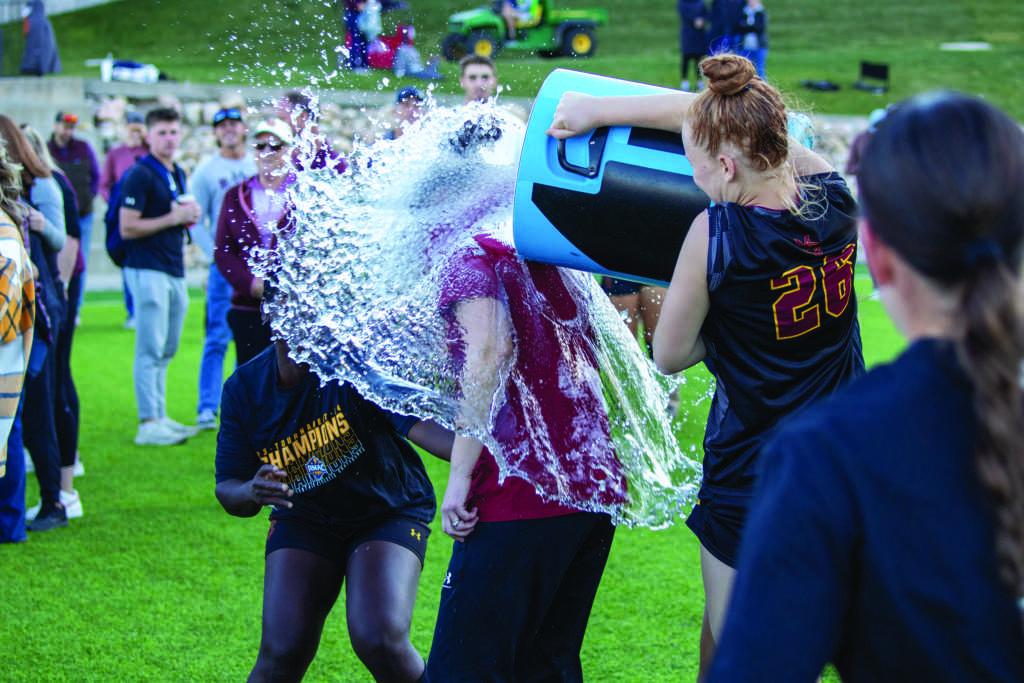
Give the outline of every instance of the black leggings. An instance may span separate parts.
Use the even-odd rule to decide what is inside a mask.
[[[705,53],[697,53],[695,54],[683,54],[681,62],[681,76],[683,80],[687,80],[687,73],[691,63],[693,64],[694,76],[694,82],[696,83],[700,81],[701,77],[700,68],[699,66],[700,62],[706,55]]]
[[[260,311],[231,307],[228,312],[227,318],[235,343],[236,349],[237,365],[240,366],[250,360],[271,345],[271,328],[262,318]]]

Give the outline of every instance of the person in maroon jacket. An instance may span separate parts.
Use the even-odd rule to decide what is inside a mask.
[[[214,258],[219,270],[232,287],[231,308],[228,313],[228,323],[235,341],[237,362],[239,367],[271,344],[271,327],[261,318],[260,305],[264,292],[264,280],[252,272],[253,247],[270,248],[277,233],[288,221],[287,187],[295,178],[289,167],[290,148],[294,140],[290,125],[278,119],[271,119],[258,124],[254,137],[258,174],[229,189],[223,201],[216,229]]]

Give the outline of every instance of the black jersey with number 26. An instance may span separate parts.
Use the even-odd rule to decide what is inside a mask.
[[[864,371],[853,281],[857,247],[856,204],[843,178],[837,172],[800,178],[805,215],[728,203],[713,205],[709,211],[708,284],[711,308],[700,333],[706,348],[705,363],[717,382],[705,435],[704,484],[742,494],[753,488],[755,458],[775,425],[782,418],[825,396]]]

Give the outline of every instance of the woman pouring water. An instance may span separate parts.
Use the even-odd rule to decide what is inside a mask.
[[[699,500],[686,523],[700,540],[705,603],[700,666],[702,675],[722,628],[738,558],[738,550],[755,484],[755,469],[765,440],[781,419],[832,393],[864,369],[852,280],[856,253],[855,202],[843,178],[821,157],[788,135],[786,108],[778,91],[757,76],[753,65],[746,58],[725,54],[703,60],[702,69],[709,87],[698,95],[683,92],[652,95],[599,97],[567,92],[559,104],[548,134],[561,140],[603,126],[627,125],[681,132],[694,180],[715,204],[679,230],[688,230],[665,299],[653,346],[655,362],[662,371],[674,374],[703,361],[717,382],[704,439],[704,473]]]
[[[811,681],[830,660],[846,683],[904,681],[1023,681],[1024,673],[1024,431],[1020,370],[1024,355],[1024,326],[1020,290],[1024,227],[1024,137],[1018,123],[986,102],[956,93],[928,93],[900,104],[879,124],[863,155],[858,177],[862,209],[861,242],[886,311],[910,344],[894,362],[876,367],[832,397],[791,420],[766,447],[757,492],[743,546],[735,592],[710,679],[721,681]]]

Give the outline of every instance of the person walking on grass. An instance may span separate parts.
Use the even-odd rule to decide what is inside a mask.
[[[122,198],[119,212],[121,237],[126,241],[125,277],[131,290],[136,312],[136,338],[133,371],[134,386],[139,424],[135,440],[137,445],[169,445],[182,443],[199,430],[195,427],[188,427],[169,418],[166,413],[166,368],[177,352],[188,306],[184,264],[184,244],[189,228],[201,219],[201,209],[193,199],[185,197],[186,185],[184,172],[173,161],[181,139],[180,114],[172,108],[156,108],[146,115],[147,137],[150,154],[135,164],[122,178]]]

